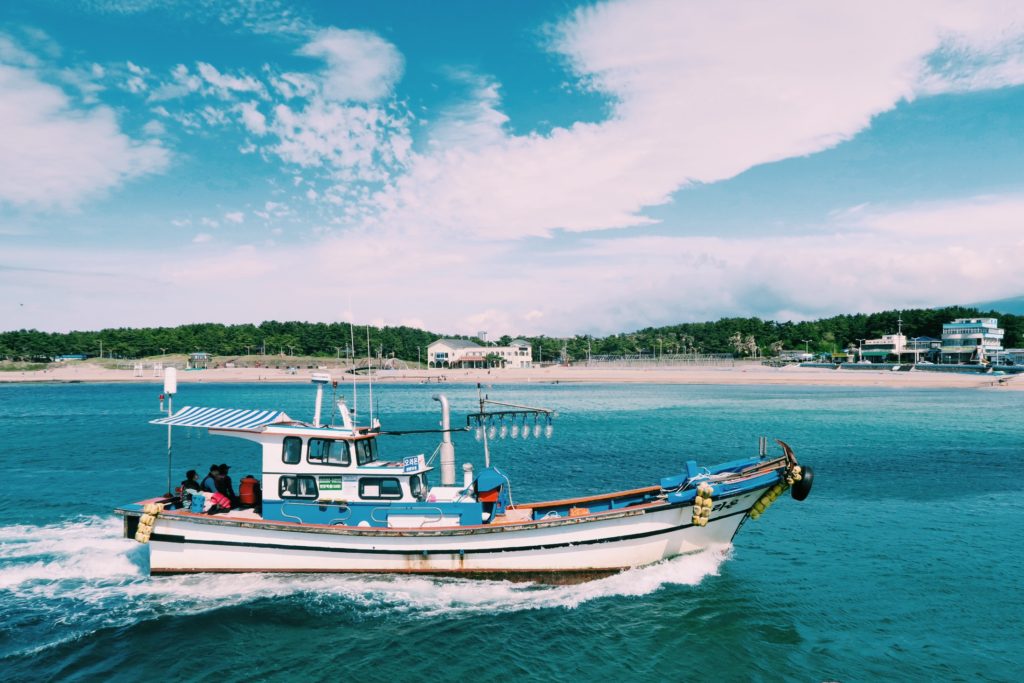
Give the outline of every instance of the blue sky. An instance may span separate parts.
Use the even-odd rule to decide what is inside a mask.
[[[457,3],[179,2],[172,0],[41,1],[0,7],[0,327],[56,330],[292,319],[414,325],[453,333],[596,334],[744,314],[779,319],[1002,299],[1024,293],[1024,6],[1014,2],[782,3],[657,1]]]

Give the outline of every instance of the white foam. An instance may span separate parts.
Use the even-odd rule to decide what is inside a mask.
[[[0,527],[0,607],[28,609],[62,626],[62,642],[103,627],[121,627],[170,614],[198,613],[274,597],[291,597],[302,601],[312,612],[329,613],[355,608],[368,615],[404,614],[414,618],[483,612],[489,613],[550,608],[573,609],[586,602],[616,596],[643,596],[671,584],[694,585],[715,573],[730,554],[727,545],[581,584],[556,586],[500,581],[437,578],[401,575],[359,575],[203,574],[149,578],[144,546],[122,538],[120,519],[89,517],[57,525]]]

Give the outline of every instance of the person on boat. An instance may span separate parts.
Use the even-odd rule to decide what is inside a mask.
[[[223,463],[218,466],[219,475],[216,479],[216,491],[222,494],[228,498],[233,506],[237,506],[239,502],[238,496],[235,493],[232,480],[228,473],[230,467]]]
[[[198,477],[196,470],[188,470],[186,473],[186,479],[181,482],[180,487],[182,492],[189,490],[199,492],[202,490]]]
[[[239,501],[240,507],[252,507],[258,514],[261,513],[262,495],[260,483],[252,474],[248,474],[240,481],[239,492]]]
[[[201,489],[202,491],[212,493],[217,491],[216,480],[219,475],[219,469],[218,465],[214,464],[210,466],[210,470],[206,477],[202,480]]]

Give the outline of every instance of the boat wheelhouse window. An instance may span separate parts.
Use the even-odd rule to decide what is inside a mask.
[[[357,464],[361,466],[377,460],[377,448],[375,439],[363,439],[355,442],[356,455],[357,459]]]
[[[425,496],[425,488],[421,479],[421,475],[411,476],[409,480],[411,495],[418,500],[422,501]]]
[[[311,438],[309,442],[307,457],[307,462],[340,466],[348,466],[351,462],[351,458],[346,441]]]
[[[365,477],[360,479],[359,492],[361,498],[366,499],[398,499],[402,498],[402,490],[399,480],[394,478]]]
[[[299,437],[289,436],[284,438],[283,444],[282,459],[285,464],[299,464],[301,460],[302,439]]]
[[[279,479],[279,494],[281,498],[316,498],[318,495],[316,480],[313,476],[281,476]]]

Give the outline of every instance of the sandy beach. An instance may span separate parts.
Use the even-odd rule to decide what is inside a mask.
[[[828,386],[884,386],[896,388],[944,388],[1024,390],[1024,376],[946,373],[921,371],[893,372],[886,370],[840,370],[792,366],[773,368],[755,364],[738,363],[731,367],[596,368],[585,366],[479,370],[385,370],[375,373],[373,380],[383,382],[414,383],[615,383]],[[51,382],[119,382],[159,384],[163,381],[149,367],[139,376],[132,369],[112,369],[89,363],[70,363],[43,370],[29,371],[11,371],[0,373],[0,383]],[[179,383],[203,382],[208,383],[307,383],[312,372],[327,372],[340,381],[349,381],[351,377],[341,367],[323,367],[292,370],[271,368],[224,368],[178,371]]]

